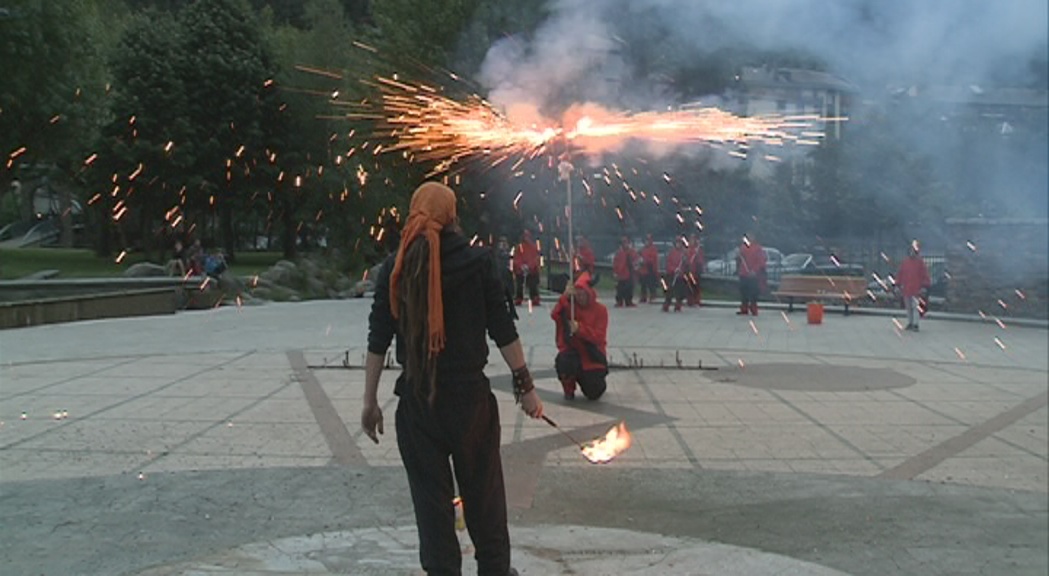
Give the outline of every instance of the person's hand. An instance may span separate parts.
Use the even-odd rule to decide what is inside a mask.
[[[521,406],[523,411],[529,416],[536,419],[542,417],[543,413],[543,404],[537,393],[536,389],[533,389],[521,396]]]
[[[574,296],[576,293],[576,289],[574,284],[568,283],[565,288],[563,294],[570,297]]]
[[[579,328],[579,324],[578,321],[572,320],[570,322],[570,332],[573,336],[574,335],[578,332]]]
[[[384,434],[382,409],[375,403],[366,403],[363,408],[361,414],[361,426],[367,436],[375,443],[379,443],[378,435]]]

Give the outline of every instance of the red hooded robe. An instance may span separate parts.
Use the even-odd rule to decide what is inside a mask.
[[[550,314],[555,323],[556,342],[559,353],[573,349],[577,351],[582,361],[583,371],[600,370],[607,370],[607,365],[596,361],[588,352],[585,342],[592,343],[605,357],[608,320],[608,312],[606,307],[598,301],[596,293],[589,285],[589,276],[583,273],[575,283],[576,291],[587,291],[589,297],[586,307],[577,300],[575,306],[575,319],[580,328],[573,337],[568,338],[566,328],[563,324],[562,314],[565,319],[571,318],[570,299],[567,295],[562,295]]]

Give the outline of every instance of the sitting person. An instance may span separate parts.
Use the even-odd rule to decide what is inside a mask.
[[[551,314],[556,326],[556,339],[558,354],[555,360],[555,368],[562,384],[565,400],[574,399],[577,383],[587,399],[598,400],[607,389],[606,376],[608,372],[608,363],[606,355],[606,341],[608,321],[607,308],[597,300],[596,292],[590,285],[589,273],[582,273],[574,283],[567,286]]]
[[[224,255],[221,251],[215,251],[214,253],[205,255],[203,262],[203,269],[206,275],[217,279],[221,277],[228,267]]]
[[[192,244],[188,250],[187,257],[188,269],[190,276],[199,276],[204,274],[204,261],[206,255],[199,239],[196,239]]]
[[[169,276],[186,276],[187,272],[187,253],[180,239],[174,242],[172,258],[168,262],[166,266],[166,271]]]

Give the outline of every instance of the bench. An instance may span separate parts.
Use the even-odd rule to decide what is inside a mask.
[[[778,289],[771,293],[778,299],[783,298],[787,299],[788,305],[788,312],[792,312],[795,299],[810,301],[834,300],[842,302],[844,306],[844,315],[849,315],[849,305],[854,301],[864,296],[867,291],[867,281],[865,277],[853,276],[799,275],[785,275],[781,277]]]

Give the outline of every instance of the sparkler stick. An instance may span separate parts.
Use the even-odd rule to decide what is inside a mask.
[[[565,436],[575,444],[582,450],[584,449],[584,445],[579,442],[564,430],[554,421],[545,415],[541,416],[544,421],[553,427]]]
[[[574,243],[573,222],[572,193],[571,174],[573,167],[571,163],[566,160],[562,160],[558,167],[559,179],[567,181],[567,210],[568,232],[568,282],[573,284],[574,262]],[[574,323],[575,301],[574,293],[570,300],[570,320]]]

